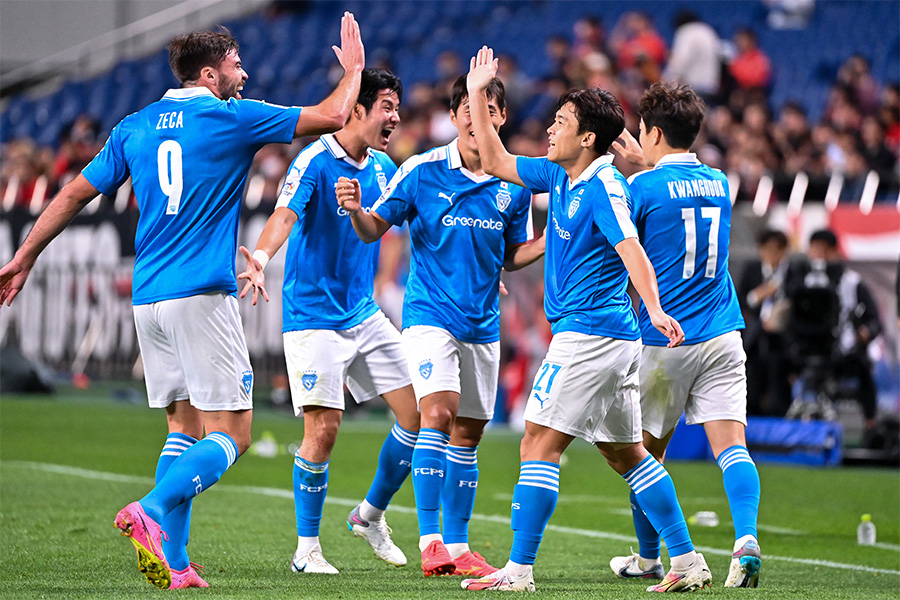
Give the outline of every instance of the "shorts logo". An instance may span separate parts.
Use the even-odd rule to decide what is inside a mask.
[[[500,189],[496,195],[496,199],[499,212],[504,212],[509,205],[511,201],[511,195],[509,190],[509,186],[508,182],[500,182]]]
[[[419,372],[421,376],[425,379],[429,379],[431,374],[432,374],[433,364],[429,358],[419,364]]]
[[[247,394],[250,394],[252,388],[253,378],[253,372],[250,370],[242,372],[241,381],[244,389]]]
[[[311,391],[316,384],[318,379],[317,374],[313,371],[309,371],[302,374],[301,378],[301,382],[303,386],[307,391]]]
[[[545,400],[541,398],[541,396],[537,393],[533,393],[533,397],[540,403],[540,407],[541,411],[543,409]]]

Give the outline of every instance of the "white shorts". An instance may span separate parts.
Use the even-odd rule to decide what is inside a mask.
[[[343,387],[345,382],[357,404],[367,401],[380,395],[410,385],[410,379],[407,370],[407,357],[399,332],[380,310],[360,324],[345,330],[316,329],[285,332],[283,336],[285,355],[295,414],[299,415],[303,406],[317,406],[345,410]]]
[[[439,327],[417,325],[404,329],[402,334],[409,354],[409,368],[417,401],[428,395],[443,391],[451,391],[460,394],[457,416],[488,421],[493,417],[497,394],[500,352],[499,341],[487,343],[471,343],[460,341],[447,331]]]
[[[631,341],[572,332],[562,332],[553,337],[546,356],[537,373],[524,412],[525,420],[591,442],[633,443],[641,441],[641,422],[638,383],[641,344],[639,340]]]
[[[192,406],[204,411],[235,411],[251,409],[253,376],[236,297],[220,292],[213,292],[183,298],[133,306],[135,324],[143,362],[149,405],[155,408],[163,408],[175,401],[189,399]]]
[[[640,371],[641,403],[643,429],[659,439],[674,429],[682,413],[686,415],[686,424],[698,424],[720,420],[732,420],[746,424],[746,399],[747,389],[744,352],[740,332],[733,331],[701,343],[674,348],[644,346]]]

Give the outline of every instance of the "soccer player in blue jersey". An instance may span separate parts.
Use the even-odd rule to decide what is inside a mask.
[[[112,131],[106,145],[78,177],[62,189],[43,212],[10,263],[0,269],[0,302],[11,303],[23,286],[40,252],[99,192],[110,196],[130,175],[140,212],[136,235],[133,286],[134,317],[141,350],[150,407],[166,409],[169,433],[156,468],[156,486],[143,498],[124,507],[115,518],[115,525],[137,548],[139,569],[158,588],[208,587],[190,562],[186,551],[192,498],[214,484],[250,445],[253,376],[237,306],[235,265],[238,219],[247,172],[256,151],[268,143],[289,143],[294,137],[335,131],[343,125],[356,101],[365,53],[354,17],[346,12],[341,21],[341,48],[333,47],[345,73],[334,92],[316,107],[280,107],[242,98],[240,92],[248,76],[241,63],[237,41],[226,32],[196,32],[175,37],[168,46],[170,65],[182,88],[169,90],[162,99],[123,119]]]
[[[481,152],[473,134],[464,76],[452,87],[450,116],[459,133],[458,140],[408,159],[370,212],[360,209],[360,183],[344,179],[337,187],[338,202],[351,214],[353,225],[362,240],[370,243],[380,238],[392,225],[410,224],[411,265],[403,309],[403,337],[409,353],[409,369],[419,406],[422,426],[412,455],[412,475],[419,526],[422,567],[425,576],[451,574],[479,576],[496,570],[468,546],[468,523],[472,513],[478,480],[477,449],[487,422],[492,418],[497,392],[499,364],[499,288],[501,269],[514,270],[528,265],[543,256],[543,236],[527,244],[531,192],[483,173]],[[487,86],[491,126],[496,132],[506,120],[505,94],[502,82],[494,77]]]
[[[336,204],[334,187],[339,177],[359,179],[369,209],[398,169],[384,150],[398,121],[403,88],[399,78],[382,69],[366,69],[362,74],[359,97],[346,126],[334,134],[324,135],[301,151],[292,164],[273,213],[262,232],[253,255],[242,246],[249,268],[237,277],[248,280],[240,297],[253,288],[253,304],[261,291],[267,299],[262,268],[289,237],[283,293],[283,326],[284,346],[295,412],[304,416],[304,437],[294,459],[293,476],[298,545],[291,567],[296,572],[337,574],[338,570],[324,559],[318,537],[329,476],[328,464],[344,411],[344,382],[360,404],[381,394],[398,419],[382,447],[375,478],[365,500],[350,513],[347,522],[352,533],[369,541],[377,557],[399,567],[407,563],[404,553],[392,542],[384,516],[385,508],[410,472],[412,454],[419,427],[419,417],[400,334],[373,300],[373,283],[378,261],[379,244],[365,245],[354,232],[347,212]]]
[[[640,330],[626,290],[629,275],[646,305],[652,324],[673,348],[685,339],[678,323],[661,309],[654,270],[640,244],[630,215],[628,186],[614,166],[608,148],[624,128],[624,113],[615,96],[599,89],[569,91],[560,98],[554,122],[549,128],[549,156],[540,159],[509,155],[490,123],[484,89],[499,67],[492,50],[484,46],[471,61],[468,84],[474,128],[486,171],[504,180],[551,194],[545,264],[545,311],[554,333],[547,355],[536,375],[525,411],[526,429],[521,446],[520,476],[513,495],[511,523],[514,535],[509,562],[501,570],[481,578],[462,581],[464,589],[534,591],[533,566],[542,536],[558,499],[560,457],[577,436],[595,445],[613,469],[625,478],[653,525],[666,537],[673,565],[664,582],[650,591],[687,591],[708,586],[712,580],[702,555],[695,553],[672,481],[665,469],[641,444],[639,394]]]
[[[674,351],[664,348],[666,340],[652,325],[645,306],[641,307],[639,321],[644,346],[640,373],[643,444],[660,463],[664,460],[666,447],[683,412],[688,424],[702,424],[720,468],[732,515],[736,539],[726,587],[757,587],[761,559],[756,530],[761,481],[745,440],[747,387],[744,354],[740,331],[744,325],[735,288],[728,271],[732,204],[726,175],[699,162],[689,150],[698,135],[706,111],[703,102],[690,87],[659,83],[652,85],[640,101],[640,144],[625,130],[623,144],[617,142],[614,147],[631,162],[650,168],[631,177],[630,181],[637,232],[658,277],[661,305],[691,333],[686,343]],[[632,494],[631,503],[640,553],[614,558],[609,564],[618,577],[663,578],[663,569],[659,560],[660,536]]]

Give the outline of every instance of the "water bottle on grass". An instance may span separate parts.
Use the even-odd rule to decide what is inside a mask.
[[[870,514],[863,514],[857,530],[858,545],[874,545],[876,541],[876,529],[874,524],[872,523]]]

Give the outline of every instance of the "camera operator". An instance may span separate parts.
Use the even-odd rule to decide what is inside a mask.
[[[854,378],[858,383],[856,397],[863,410],[866,431],[874,427],[877,407],[876,391],[872,371],[872,365],[868,355],[868,345],[880,333],[882,328],[873,297],[858,273],[849,268],[841,259],[836,235],[831,230],[823,229],[815,232],[811,235],[807,253],[808,260],[792,265],[788,278],[788,296],[795,299],[805,290],[827,289],[831,291],[836,299],[838,312],[833,349],[830,362],[830,374],[837,378]]]

